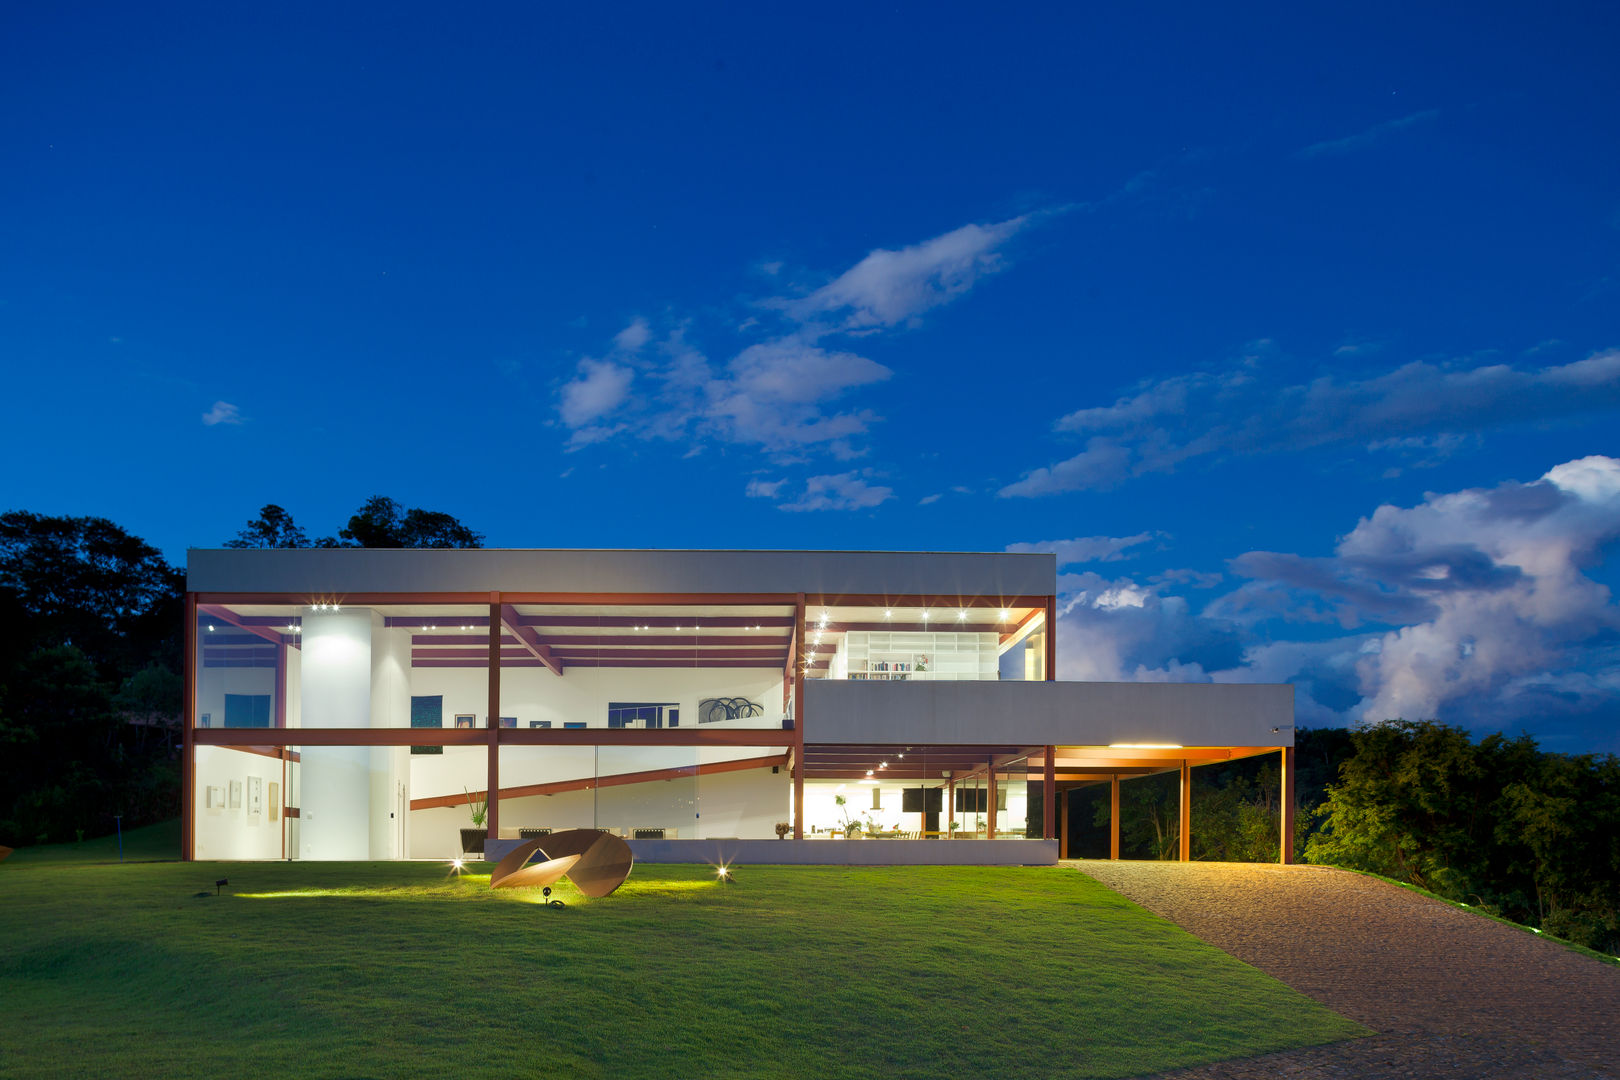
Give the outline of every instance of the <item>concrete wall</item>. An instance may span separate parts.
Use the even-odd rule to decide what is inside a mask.
[[[187,552],[187,591],[288,593],[299,596],[397,592],[714,593],[760,593],[824,595],[1044,596],[1056,593],[1056,559],[1052,554],[825,551],[666,551],[547,549],[194,549]]]
[[[1114,743],[1161,743],[1191,746],[1293,746],[1293,689],[1290,685],[1037,682],[901,682],[809,680],[805,687],[804,736],[809,743],[864,743],[1072,745],[1108,745]]]

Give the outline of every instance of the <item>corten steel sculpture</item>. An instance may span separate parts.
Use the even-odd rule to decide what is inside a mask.
[[[523,842],[498,862],[491,874],[491,888],[546,886],[565,876],[587,897],[600,898],[611,894],[626,880],[634,864],[633,852],[623,838],[600,830],[576,828]],[[527,865],[537,852],[543,861]]]

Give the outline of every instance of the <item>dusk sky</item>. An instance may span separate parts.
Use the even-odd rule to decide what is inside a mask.
[[[186,547],[217,547],[272,501],[315,535],[333,534],[370,494],[454,514],[496,546],[1057,550],[1060,561],[1060,677],[1294,682],[1300,726],[1436,717],[1480,731],[1531,731],[1548,749],[1620,751],[1620,222],[1620,10],[1611,5],[1270,6],[1235,15],[1220,5],[854,6],[381,6],[13,5],[0,20],[0,336],[1,509],[109,517],[183,562]]]

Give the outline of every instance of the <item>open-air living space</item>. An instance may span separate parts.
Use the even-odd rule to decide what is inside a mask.
[[[1291,838],[1292,688],[1285,685],[1096,683],[1055,681],[1056,561],[1052,554],[787,551],[286,549],[190,551],[188,561],[182,851],[193,860],[448,860],[475,853],[494,860],[524,840],[581,827],[623,836],[641,860],[666,862],[1050,864],[1065,856],[1067,790],[1107,784],[1113,805],[1111,854],[1118,857],[1119,787],[1143,776],[1179,773],[1180,858],[1189,858],[1192,768],[1259,754],[1277,754],[1285,784],[1279,835]]]

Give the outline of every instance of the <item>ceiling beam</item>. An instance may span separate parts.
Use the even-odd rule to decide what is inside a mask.
[[[520,625],[538,627],[596,627],[629,628],[637,626],[680,629],[741,628],[753,626],[780,628],[793,626],[793,616],[707,616],[687,614],[675,616],[632,615],[618,616],[576,615],[518,615]]]
[[[265,640],[278,645],[285,643],[298,648],[297,635],[284,633],[269,626],[252,625],[223,605],[207,604],[198,604],[197,609],[200,621],[209,618],[235,626]]]
[[[564,671],[563,662],[555,656],[550,648],[542,642],[538,633],[532,627],[521,624],[520,617],[512,604],[502,604],[500,608],[502,626],[505,631],[517,637],[525,648],[557,676],[562,676]]]

